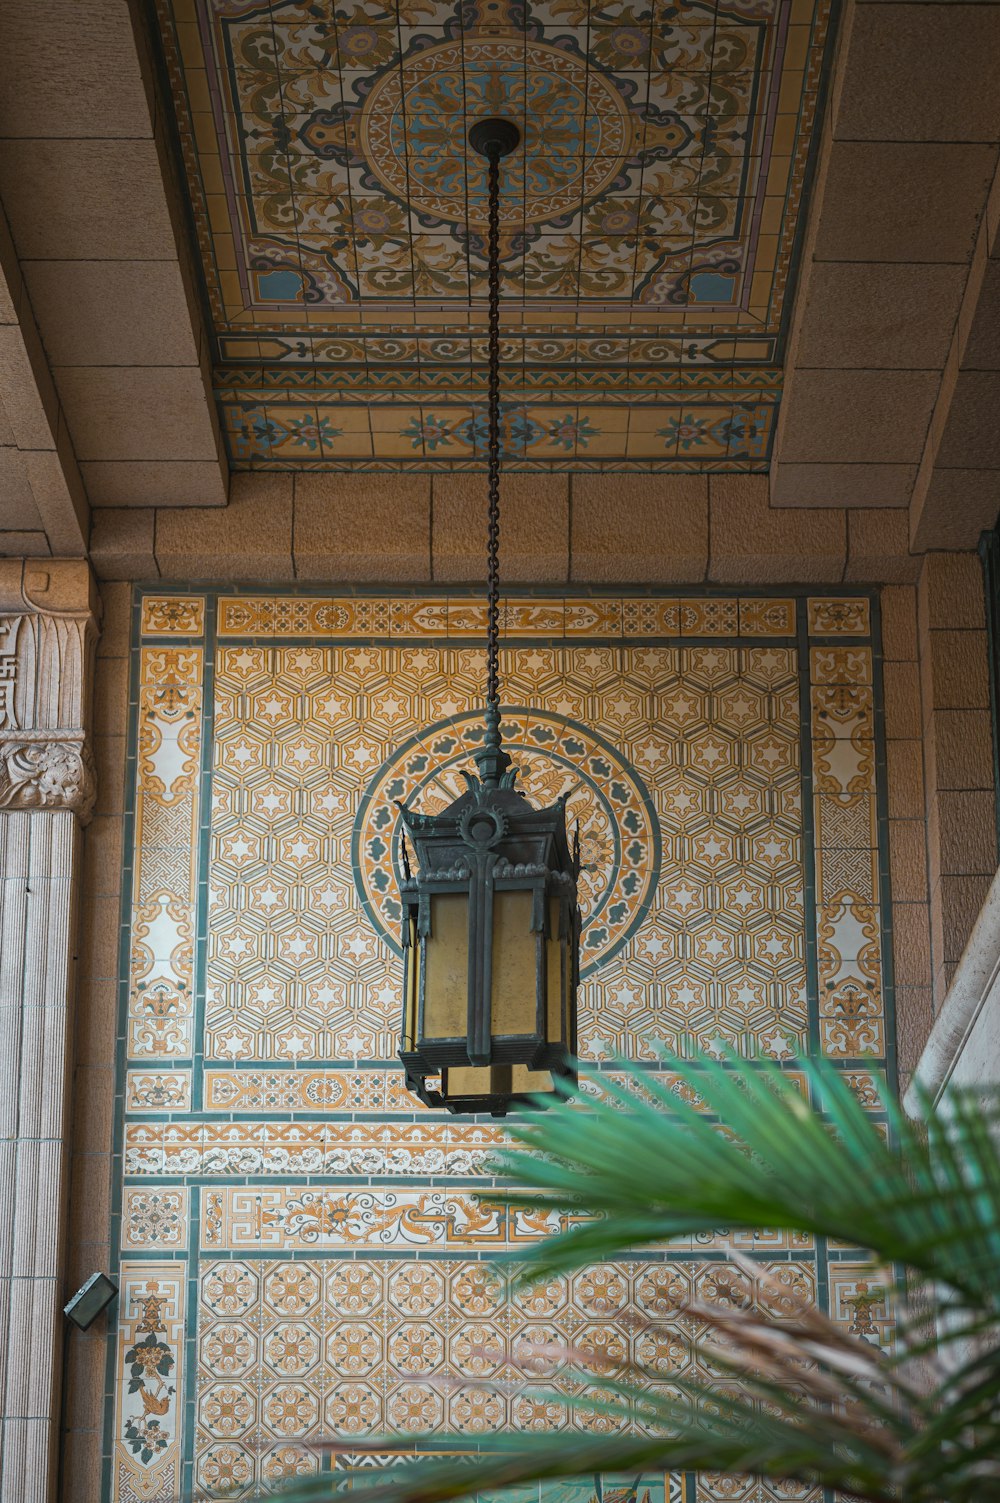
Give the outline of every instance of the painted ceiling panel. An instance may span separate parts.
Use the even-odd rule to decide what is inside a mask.
[[[766,469],[780,389],[782,337],[829,43],[829,0],[638,0],[597,5],[580,0],[159,0],[161,25],[216,342],[216,391],[233,462],[238,468],[479,468],[485,460],[484,375],[486,299],[485,171],[465,142],[473,119],[499,112],[519,123],[524,146],[504,164],[502,211],[505,452],[509,467],[525,469]]]

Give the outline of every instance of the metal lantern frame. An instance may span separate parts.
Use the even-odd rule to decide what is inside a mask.
[[[538,811],[514,787],[512,770],[496,785],[469,775],[469,790],[439,816],[428,816],[404,809],[403,818],[420,870],[402,883],[405,996],[401,1056],[409,1085],[427,1104],[461,1112],[487,1111],[500,1116],[515,1105],[534,1105],[534,1094],[554,1089],[546,1074],[575,1084],[576,1002],[580,921],[576,898],[577,857],[567,842],[564,801]],[[446,943],[443,903],[453,905],[458,923],[451,923],[452,980],[461,981],[461,960],[465,961],[464,1020],[457,1006],[435,1005],[434,986],[443,980],[432,946]],[[457,1033],[447,1025],[464,1024]]]
[[[577,1006],[581,920],[577,899],[579,837],[569,846],[564,797],[548,808],[536,809],[515,786],[517,773],[501,742],[499,690],[499,479],[500,475],[499,162],[519,145],[520,132],[510,120],[478,120],[469,132],[470,145],[486,158],[488,177],[488,425],[487,684],[483,740],[473,757],[477,772],[464,772],[468,789],[439,815],[424,815],[402,804],[401,884],[404,991],[400,1049],[408,1088],[429,1106],[501,1116],[513,1107],[540,1106],[576,1084]],[[407,836],[416,857],[416,873],[410,866]]]

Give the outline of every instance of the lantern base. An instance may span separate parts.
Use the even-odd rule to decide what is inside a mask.
[[[458,1065],[444,1066],[436,1073],[430,1073],[419,1056],[399,1051],[405,1069],[406,1087],[431,1109],[444,1109],[453,1114],[486,1114],[501,1118],[513,1110],[540,1110],[572,1093],[577,1086],[577,1071],[560,1052],[558,1060],[550,1059],[539,1065],[493,1063],[485,1066]]]

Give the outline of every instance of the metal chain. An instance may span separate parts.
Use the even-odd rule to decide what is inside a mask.
[[[500,531],[499,508],[500,460],[500,281],[499,256],[499,151],[491,151],[488,158],[488,534],[487,705],[499,708],[499,543]]]

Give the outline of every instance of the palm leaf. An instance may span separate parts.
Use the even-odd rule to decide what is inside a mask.
[[[516,1124],[511,1133],[524,1148],[505,1154],[499,1165],[508,1182],[527,1188],[505,1192],[506,1204],[554,1212],[576,1222],[584,1212],[594,1219],[543,1242],[523,1260],[524,1278],[564,1272],[584,1262],[619,1255],[623,1247],[650,1246],[688,1233],[732,1229],[792,1229],[864,1246],[885,1263],[904,1263],[927,1278],[944,1284],[973,1304],[996,1299],[995,1269],[1000,1263],[1000,1154],[987,1117],[970,1102],[956,1101],[949,1116],[931,1109],[925,1138],[887,1101],[889,1141],[860,1106],[839,1072],[822,1060],[797,1066],[824,1115],[811,1108],[788,1073],[768,1064],[666,1061],[667,1066],[698,1092],[708,1111],[700,1110],[645,1074],[626,1072],[631,1089],[601,1078],[602,1097],[587,1103],[585,1132],[579,1105],[561,1101],[533,1125]]]

